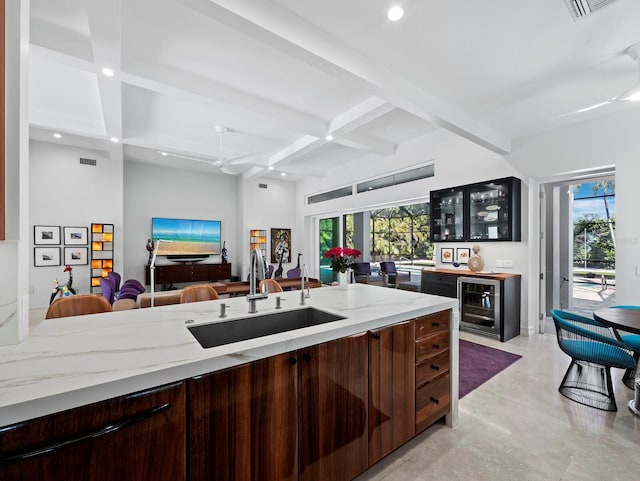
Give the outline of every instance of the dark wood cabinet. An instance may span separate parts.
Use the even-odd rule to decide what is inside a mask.
[[[415,403],[415,429],[416,433],[425,429],[449,412],[450,401],[449,347],[450,343],[450,311],[440,312],[415,319],[415,372],[416,380]]]
[[[81,407],[20,423],[0,429],[0,481],[31,481],[36,480],[59,481],[130,481],[150,480],[159,481],[178,481],[186,479],[185,387],[183,382],[169,385]]]
[[[415,398],[413,394],[415,389],[415,375],[414,325],[412,320],[369,332],[369,466],[373,464],[412,438],[415,433]]]
[[[498,179],[445,189],[431,191],[430,196],[430,242],[477,241],[521,241],[521,180],[512,176]]]
[[[521,288],[521,278],[520,274],[492,273],[479,274],[469,271],[464,271],[449,269],[440,269],[428,270],[424,269],[421,274],[421,292],[429,294],[439,295],[458,299],[460,308],[460,329],[498,338],[504,342],[520,334]],[[458,281],[460,277],[465,283],[465,293],[458,293]],[[488,282],[495,284],[495,288],[483,288],[481,284],[487,284]],[[474,284],[474,279],[477,279],[478,288],[468,287]],[[484,305],[485,300],[490,302]]]
[[[368,339],[366,333],[321,344],[299,351],[300,398],[299,411],[299,480],[304,481],[330,480],[335,481],[349,481],[368,468],[367,418],[368,398]]]
[[[294,355],[282,354],[189,380],[189,409],[190,481],[295,481],[298,477],[297,452],[297,399],[298,395],[296,359]]]
[[[189,409],[190,481],[241,481],[350,480],[368,467],[367,440],[368,357],[367,335],[365,333],[310,347],[288,354],[279,355],[189,380]]]
[[[231,279],[231,263],[222,263],[218,264],[204,263],[184,263],[186,264],[164,265],[159,265],[155,266],[155,285],[162,284],[190,283],[197,282],[212,282],[227,279]],[[150,286],[150,271],[149,266],[145,266],[145,283]]]

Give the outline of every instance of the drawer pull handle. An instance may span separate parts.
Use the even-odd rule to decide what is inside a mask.
[[[430,397],[430,401],[436,404],[439,404],[439,400],[433,397]]]
[[[440,344],[435,344],[432,346],[436,349],[439,349],[440,348]]]
[[[431,368],[432,369],[436,371],[440,370],[439,369],[439,366],[431,364],[430,366]]]
[[[439,322],[433,322],[432,325],[432,327],[438,327],[440,326]]]
[[[20,461],[56,451],[68,446],[74,445],[104,436],[145,420],[170,408],[171,403],[166,403],[135,415],[130,416],[109,424],[92,432],[78,435],[61,441],[25,452],[13,453],[0,456],[0,466],[14,463]]]
[[[380,339],[380,334],[376,333],[373,333],[372,336],[373,339]]]
[[[297,359],[295,357],[291,357],[289,358],[289,362],[291,365],[295,365],[297,363]]]
[[[307,353],[303,353],[303,359],[307,361],[311,360],[311,355]]]

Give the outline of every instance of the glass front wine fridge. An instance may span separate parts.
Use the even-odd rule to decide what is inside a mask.
[[[458,277],[457,283],[460,319],[460,328],[466,330],[475,332],[493,337],[500,338],[500,280],[465,277]]]

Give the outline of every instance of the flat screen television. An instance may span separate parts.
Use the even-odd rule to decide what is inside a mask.
[[[161,241],[158,248],[158,255],[165,255],[170,259],[176,260],[194,258],[205,258],[210,255],[221,255],[221,221],[211,220],[179,219],[153,217],[152,222],[152,239],[155,243]]]

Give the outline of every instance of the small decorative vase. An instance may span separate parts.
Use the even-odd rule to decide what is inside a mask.
[[[344,289],[346,289],[349,283],[350,274],[348,270],[344,272],[337,271],[337,277],[339,288]]]
[[[472,249],[474,253],[468,260],[468,267],[470,271],[477,272],[481,272],[484,267],[484,261],[482,257],[477,253],[481,250],[479,245],[474,245]]]

